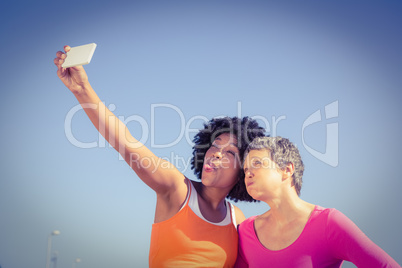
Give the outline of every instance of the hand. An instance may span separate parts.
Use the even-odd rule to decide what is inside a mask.
[[[55,65],[58,67],[57,74],[60,79],[66,86],[68,88],[75,94],[79,94],[83,92],[89,86],[88,77],[83,67],[84,66],[78,66],[67,68],[63,68],[62,65],[67,55],[61,51],[58,51],[54,60]],[[64,46],[65,53],[71,50],[70,46]]]

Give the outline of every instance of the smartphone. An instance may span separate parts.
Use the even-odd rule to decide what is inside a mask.
[[[82,65],[89,64],[91,60],[97,45],[95,43],[91,43],[91,44],[82,45],[82,46],[71,47],[70,51],[66,53],[67,57],[62,65],[63,68],[68,68],[70,67]]]

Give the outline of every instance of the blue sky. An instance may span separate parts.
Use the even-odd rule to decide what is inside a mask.
[[[102,100],[127,122],[131,132],[146,143],[158,155],[176,163],[186,176],[195,179],[187,163],[191,155],[191,144],[188,140],[202,124],[204,119],[222,115],[255,117],[269,129],[268,134],[288,137],[298,145],[306,166],[301,197],[309,202],[338,209],[348,216],[375,242],[400,263],[402,242],[400,159],[401,106],[402,36],[400,27],[402,4],[397,1],[226,1],[70,1],[62,4],[55,1],[11,1],[2,4],[0,29],[2,62],[0,66],[1,86],[0,120],[1,124],[0,201],[0,264],[2,268],[44,267],[46,259],[47,236],[54,230],[60,230],[61,235],[53,237],[52,251],[58,253],[58,267],[69,267],[77,257],[83,259],[76,267],[147,267],[150,232],[154,214],[155,194],[142,183],[115,151],[104,142],[81,110],[76,109],[78,102],[57,78],[53,57],[66,44],[76,46],[94,42],[98,45],[91,63],[85,67],[92,85]],[[261,204],[238,204],[247,217],[261,213],[269,208]],[[322,115],[313,124],[313,115]]]

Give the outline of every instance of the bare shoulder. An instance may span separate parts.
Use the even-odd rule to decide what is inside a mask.
[[[235,213],[236,221],[236,222],[238,225],[242,223],[246,218],[242,211],[241,210],[241,209],[234,205],[233,205]]]

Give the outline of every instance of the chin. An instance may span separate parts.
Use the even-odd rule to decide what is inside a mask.
[[[258,200],[259,200],[259,196],[255,190],[247,190],[248,193],[253,199]]]
[[[211,184],[211,179],[209,178],[206,177],[208,176],[202,176],[201,181],[203,185],[207,186]]]

